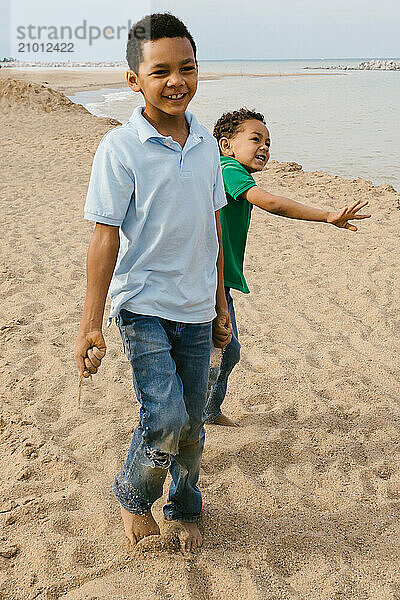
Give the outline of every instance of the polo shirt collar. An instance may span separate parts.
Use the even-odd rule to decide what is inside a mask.
[[[166,139],[170,136],[165,136],[161,134],[143,117],[142,113],[145,108],[143,105],[135,108],[129,120],[134,125],[137,130],[139,138],[142,144],[152,138]],[[201,141],[204,137],[202,129],[196,117],[190,111],[185,111],[185,117],[190,127],[189,135],[193,136],[195,140]]]

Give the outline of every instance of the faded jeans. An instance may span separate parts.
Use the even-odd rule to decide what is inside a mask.
[[[169,469],[172,479],[167,502],[163,509],[166,520],[196,521],[201,511],[202,503],[201,493],[197,486],[204,443],[204,408],[206,399],[211,339],[211,323],[190,324],[174,322],[158,317],[135,314],[122,309],[117,319],[125,351],[131,365],[135,392],[140,405],[140,421],[134,433],[127,458],[122,470],[116,475],[113,485],[113,491],[117,499],[124,508],[133,514],[143,514],[149,511],[152,505],[163,494],[163,484]]]
[[[225,291],[232,328],[232,338],[230,342],[223,352],[219,373],[215,373],[215,369],[210,369],[209,378],[209,383],[208,396],[205,409],[206,415],[206,422],[211,423],[222,414],[221,407],[226,395],[227,389],[228,378],[233,369],[240,359],[240,350],[241,346],[238,339],[238,332],[233,301],[232,297],[230,293],[230,288],[225,287]]]

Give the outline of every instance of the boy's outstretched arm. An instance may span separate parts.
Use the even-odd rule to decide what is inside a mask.
[[[106,297],[115,266],[119,248],[119,227],[105,225],[97,223],[90,242],[87,257],[87,284],[86,297],[81,321],[75,345],[75,358],[79,374],[88,377],[96,372],[106,351],[106,347],[102,332],[102,326]]]
[[[252,204],[257,206],[271,213],[289,218],[309,221],[324,222],[356,232],[358,228],[348,222],[350,220],[357,220],[369,218],[371,214],[359,214],[360,210],[369,204],[368,203],[359,201],[351,205],[344,208],[338,212],[324,210],[306,205],[289,199],[284,197],[273,195],[258,186],[253,186],[241,195]]]
[[[216,309],[217,315],[213,322],[213,342],[216,347],[224,348],[228,345],[232,338],[231,332],[232,330],[226,298],[225,292],[223,270],[223,258],[222,229],[221,227],[219,210],[215,214],[216,225],[219,248],[217,263],[217,272],[218,276],[216,298]]]

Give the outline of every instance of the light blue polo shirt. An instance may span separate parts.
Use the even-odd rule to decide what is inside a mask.
[[[85,206],[85,218],[95,222],[119,227],[120,249],[110,287],[111,305],[109,320],[117,315],[122,307],[134,313],[157,316],[170,320],[186,323],[199,323],[211,321],[215,316],[215,300],[217,277],[216,266],[218,247],[214,213],[227,204],[221,172],[218,148],[215,139],[189,111],[184,114],[191,130],[183,149],[172,137],[161,135],[142,115],[143,107],[137,107],[127,124],[110,131],[103,137],[95,154]]]

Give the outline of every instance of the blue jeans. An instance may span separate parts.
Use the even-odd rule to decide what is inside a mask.
[[[230,342],[223,352],[219,374],[214,373],[210,368],[208,397],[205,410],[206,414],[206,422],[211,423],[222,414],[221,407],[225,397],[227,389],[228,378],[233,369],[240,359],[240,350],[241,346],[238,339],[238,332],[233,301],[232,297],[230,293],[230,288],[225,287],[225,291],[232,328],[232,338]]]
[[[211,323],[191,324],[180,323],[153,316],[135,314],[122,309],[117,320],[126,354],[131,364],[134,388],[140,405],[140,421],[134,432],[127,459],[121,471],[116,475],[113,485],[113,491],[117,499],[124,508],[133,514],[143,514],[149,511],[152,505],[163,493],[163,485],[168,469],[172,477],[167,504],[163,508],[165,519],[195,522],[201,511],[202,504],[201,493],[197,486],[204,443],[204,408],[206,399],[211,337]]]

